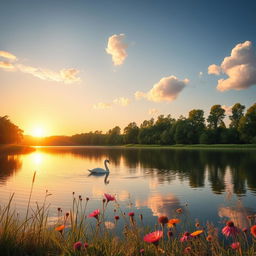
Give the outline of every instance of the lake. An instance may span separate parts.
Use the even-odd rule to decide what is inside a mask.
[[[15,192],[13,205],[21,215],[25,214],[33,175],[36,170],[36,177],[31,201],[31,205],[42,204],[47,189],[52,195],[46,199],[50,204],[50,214],[53,219],[57,216],[57,208],[61,207],[64,212],[68,212],[72,205],[74,191],[76,196],[81,195],[83,200],[89,196],[88,212],[101,207],[104,193],[115,194],[124,212],[134,211],[136,215],[143,214],[146,223],[151,224],[155,222],[157,217],[161,215],[174,216],[176,208],[181,208],[194,220],[198,219],[202,222],[210,221],[217,225],[224,220],[231,219],[240,227],[244,227],[248,224],[246,216],[256,212],[256,152],[243,150],[239,151],[178,150],[168,149],[155,149],[103,147],[36,147],[35,151],[29,154],[11,155],[0,154],[0,205],[6,204],[11,194]],[[103,176],[89,176],[88,170],[97,167],[104,167],[103,163],[106,158],[110,160],[110,174],[107,178]],[[109,221],[113,220],[113,207],[108,207]]]

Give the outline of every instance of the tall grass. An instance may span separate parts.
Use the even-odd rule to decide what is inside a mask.
[[[219,230],[211,224],[201,226],[199,222],[193,223],[189,218],[181,209],[173,212],[173,215],[167,217],[178,219],[180,223],[168,228],[167,223],[168,219],[164,216],[153,226],[144,226],[142,215],[135,215],[124,212],[117,201],[106,201],[105,197],[99,206],[100,212],[89,219],[90,213],[87,208],[90,202],[89,198],[78,197],[73,193],[73,201],[69,212],[63,212],[61,208],[57,209],[58,218],[52,226],[49,220],[49,205],[46,200],[50,195],[47,190],[41,205],[37,204],[31,208],[31,199],[36,175],[34,172],[25,218],[19,215],[16,210],[12,206],[14,194],[10,195],[9,202],[4,206],[0,207],[0,255],[76,255],[119,256],[164,255],[177,256],[181,255],[206,256],[222,256],[226,255],[251,256],[256,255],[256,240],[249,230],[241,230],[236,234],[227,238],[221,235],[221,230]],[[163,237],[156,242],[148,243],[143,240],[145,235],[156,230],[163,231]],[[199,235],[193,237],[187,233],[188,237],[187,241],[181,242],[181,239],[186,231],[192,232],[200,230],[204,231]],[[255,216],[250,216],[251,226],[255,225]],[[106,216],[106,210],[112,208],[112,216]],[[112,218],[111,224],[106,221]],[[231,248],[232,243],[236,243]]]

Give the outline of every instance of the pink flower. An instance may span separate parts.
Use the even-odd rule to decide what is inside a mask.
[[[97,219],[98,221],[98,217],[100,213],[100,210],[98,209],[96,210],[94,210],[91,214],[90,212],[89,217],[93,217]]]
[[[226,226],[222,229],[222,233],[227,237],[231,236],[235,236],[239,233],[239,229],[235,226],[234,227],[234,223],[232,221],[228,221],[226,224]]]
[[[82,247],[83,243],[82,245],[82,242],[78,241],[79,242],[74,243],[73,248],[75,250],[79,250],[80,251]]]
[[[235,250],[240,248],[240,243],[239,242],[235,242],[231,244],[231,248]]]
[[[111,201],[115,201],[116,199],[114,198],[116,197],[109,194],[105,193],[104,195],[107,200],[107,202]]]
[[[163,235],[163,231],[158,231],[160,230],[153,232],[148,234],[144,236],[144,241],[150,243],[154,243],[152,244],[158,245],[159,240],[161,239]]]
[[[184,254],[190,254],[191,250],[191,247],[186,247],[184,250]]]
[[[144,249],[140,249],[140,254],[143,255],[144,255],[145,250]]]
[[[88,248],[89,246],[89,244],[85,242],[84,245],[85,248]]]
[[[181,238],[180,239],[181,242],[184,242],[190,240],[192,237],[189,232],[185,232]]]

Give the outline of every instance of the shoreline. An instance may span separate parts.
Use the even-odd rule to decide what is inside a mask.
[[[24,154],[29,153],[35,151],[35,148],[31,146],[24,145],[10,144],[5,144],[7,145],[2,144],[1,146],[0,144],[0,154],[3,153],[13,154],[17,153]]]

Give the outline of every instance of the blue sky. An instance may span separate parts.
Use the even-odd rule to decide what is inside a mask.
[[[0,94],[2,99],[0,103],[0,117],[6,114],[27,133],[39,126],[44,128],[46,134],[70,134],[98,130],[104,131],[117,125],[123,127],[131,121],[135,121],[139,124],[144,120],[153,117],[148,112],[154,108],[154,118],[159,114],[170,114],[175,117],[188,114],[189,110],[196,108],[203,109],[207,115],[211,106],[215,104],[231,106],[238,101],[248,107],[255,102],[256,87],[253,83],[240,89],[217,90],[218,79],[227,78],[228,70],[219,76],[208,74],[208,68],[212,63],[220,66],[226,56],[230,56],[231,50],[239,44],[250,41],[254,48],[256,42],[255,25],[256,1],[88,1],[82,0],[70,1],[20,1],[1,1],[0,31],[0,51],[9,52],[17,57],[15,70],[9,71],[0,67]],[[157,94],[161,87],[160,79],[175,76],[180,82],[187,78],[189,82],[176,94],[175,98],[152,100],[154,95],[149,93],[155,84],[158,84]],[[63,80],[54,81],[49,77],[43,79],[24,71],[24,66],[42,68],[56,72],[63,69],[73,69],[79,72],[73,75],[80,78],[78,82],[70,83]],[[106,53],[109,37],[124,34],[127,56],[121,65],[114,65],[110,54]],[[126,106],[113,104],[113,100],[121,97],[130,100]],[[136,90],[146,94],[139,100],[134,97]],[[107,108],[95,108],[99,102],[111,105]],[[255,71],[251,72],[252,79],[256,76]],[[169,79],[166,85],[172,84]],[[23,70],[19,65],[23,65]]]

